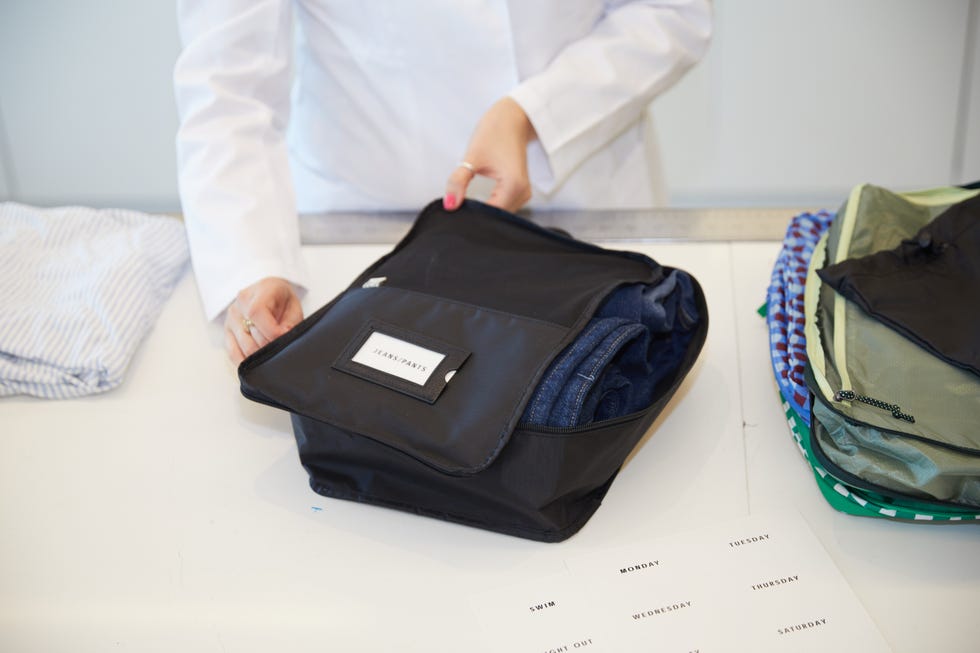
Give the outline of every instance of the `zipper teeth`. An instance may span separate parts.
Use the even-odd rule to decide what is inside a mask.
[[[519,422],[514,428],[537,433],[556,434],[568,434],[580,432],[584,432],[603,427],[612,426],[634,420],[640,417],[648,408],[630,414],[590,423],[577,426],[555,427],[523,422]]]
[[[813,395],[814,401],[819,401],[823,406],[849,423],[869,426],[881,432],[896,436],[907,438],[974,457],[980,456],[980,448],[974,448],[933,439],[925,436],[900,430],[871,425],[842,411],[824,398]]]
[[[910,423],[915,423],[915,418],[910,414],[902,412],[901,408],[896,404],[887,403],[881,400],[863,395],[858,395],[854,391],[841,389],[834,394],[834,400],[838,402],[847,401],[856,401],[891,413],[892,417],[903,420]]]

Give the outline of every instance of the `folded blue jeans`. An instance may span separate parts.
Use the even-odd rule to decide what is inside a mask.
[[[676,370],[681,362],[699,317],[691,280],[686,273],[674,269],[659,285],[631,284],[622,286],[613,291],[576,339],[550,365],[525,409],[522,422],[526,424],[553,427],[573,427],[638,412],[650,404],[658,384]]]

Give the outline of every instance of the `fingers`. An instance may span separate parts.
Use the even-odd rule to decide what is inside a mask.
[[[301,302],[295,294],[291,294],[286,306],[283,311],[279,320],[283,333],[288,332],[303,320],[303,314]]]
[[[475,174],[475,170],[461,164],[451,173],[447,182],[443,203],[445,209],[451,211],[458,209],[461,205],[467,189]]]
[[[230,359],[237,364],[294,327],[303,319],[302,305],[291,284],[283,278],[268,277],[242,290],[227,310],[224,325],[226,350]]]
[[[526,177],[522,178],[501,180],[495,185],[486,203],[511,212],[515,212],[525,205],[531,199],[532,193],[531,187]]]
[[[486,176],[493,178],[496,182],[487,201],[488,204],[513,212],[524,206],[532,198],[532,188],[527,174],[526,165],[523,160],[518,160],[513,166],[499,166],[504,169],[499,172],[493,167],[486,169]],[[446,193],[443,199],[443,205],[446,210],[453,211],[460,207],[468,186],[475,176],[475,171],[460,164],[451,174],[446,186]]]
[[[261,337],[256,325],[249,326],[237,304],[232,304],[227,311],[224,326],[225,333],[226,351],[233,362],[237,364],[256,351],[262,346],[256,338]]]
[[[226,327],[225,332],[225,347],[229,357],[233,364],[238,365],[244,360],[245,356],[240,347],[233,333]]]
[[[287,327],[279,322],[266,305],[259,305],[254,307],[249,317],[253,324],[250,330],[250,334],[259,346],[264,346],[273,340],[279,337],[288,331]]]
[[[475,173],[487,177],[497,182],[488,199],[489,204],[511,211],[516,211],[529,201],[532,195],[527,166],[527,145],[537,136],[534,128],[521,106],[511,98],[505,97],[493,104],[478,122],[471,136],[464,159],[468,164],[461,164],[452,171],[447,182],[443,205],[449,211],[459,208]]]

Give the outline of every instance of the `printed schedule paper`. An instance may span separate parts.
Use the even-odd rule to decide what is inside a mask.
[[[800,515],[779,518],[755,516],[721,525],[594,553],[566,561],[566,572],[473,595],[470,602],[483,626],[486,651],[541,653],[645,651],[707,652],[714,651],[793,652],[843,650],[871,653],[891,650],[844,579]]]

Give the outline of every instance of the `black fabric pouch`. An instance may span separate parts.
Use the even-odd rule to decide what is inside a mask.
[[[631,413],[565,428],[526,424],[523,412],[545,372],[573,343],[613,291],[633,283],[656,289],[673,271],[640,254],[607,250],[573,239],[481,203],[467,200],[459,211],[448,213],[436,201],[422,212],[405,238],[388,254],[371,265],[340,295],[286,334],[242,362],[238,372],[245,397],[290,411],[301,462],[310,475],[311,488],[322,495],[380,505],[541,541],[561,541],[578,531],[596,510],[622,464],[691,369],[703,345],[709,323],[703,292],[688,274],[695,309],[686,328],[661,334],[648,346],[659,348],[657,379],[648,403]]]
[[[951,364],[980,375],[980,339],[977,326],[980,321],[980,195],[953,205],[895,248],[831,265],[817,271],[822,280],[877,319]]]

